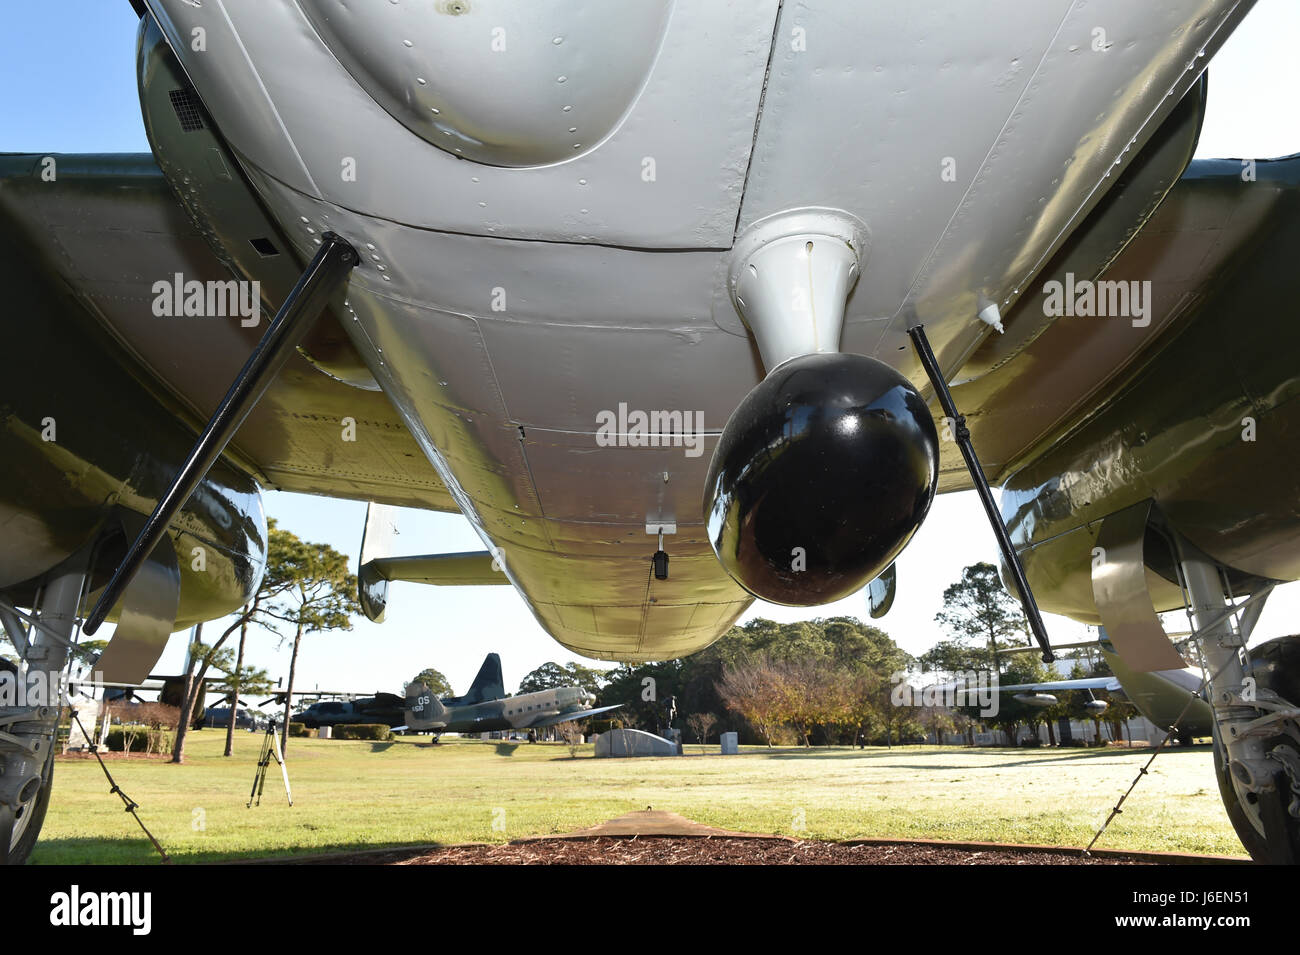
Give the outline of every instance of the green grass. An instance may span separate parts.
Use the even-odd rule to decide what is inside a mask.
[[[686,758],[593,759],[588,745],[573,759],[563,745],[448,740],[434,748],[422,737],[386,743],[293,739],[288,751],[295,806],[287,807],[277,769],[272,765],[261,807],[246,808],[262,736],[237,733],[235,757],[221,757],[224,733],[192,733],[185,765],[137,759],[108,763],[121,787],[139,803],[143,820],[177,861],[187,862],[410,844],[505,841],[522,836],[566,832],[651,806],[723,828],[826,839],[884,836],[1084,846],[1150,754],[1145,750],[1034,750],[903,747],[885,749],[746,749],[738,756],[697,755],[701,747],[688,745]],[[1099,845],[1103,847],[1242,854],[1216,792],[1209,747],[1163,752]],[[60,759],[55,769],[53,803],[33,860],[38,863],[149,863],[157,857],[92,760]]]

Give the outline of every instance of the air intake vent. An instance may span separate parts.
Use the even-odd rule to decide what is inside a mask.
[[[201,107],[197,98],[191,90],[184,88],[171,90],[169,95],[171,103],[180,123],[182,130],[188,133],[201,130],[205,128],[202,116]]]

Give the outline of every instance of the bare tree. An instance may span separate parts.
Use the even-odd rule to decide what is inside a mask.
[[[764,655],[727,665],[723,668],[721,681],[716,684],[716,690],[725,704],[749,722],[758,732],[770,748],[773,744],[772,735],[779,721],[781,691],[771,662]]]
[[[575,758],[584,740],[584,736],[580,725],[574,721],[567,721],[557,725],[555,729],[566,744],[571,758]]]
[[[707,744],[707,738],[718,721],[716,715],[709,713],[694,713],[687,717],[687,723],[701,745]]]

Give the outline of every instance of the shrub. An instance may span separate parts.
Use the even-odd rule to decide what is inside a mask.
[[[146,752],[149,742],[147,730],[142,727],[134,726],[125,728],[119,727],[111,728],[107,736],[107,745],[110,751],[119,752],[127,751],[128,744],[131,752]]]
[[[289,736],[294,737],[308,737],[310,732],[304,723],[298,722],[289,722]]]
[[[339,739],[360,740],[385,741],[392,738],[392,732],[389,726],[385,724],[336,724],[334,728],[334,736]]]

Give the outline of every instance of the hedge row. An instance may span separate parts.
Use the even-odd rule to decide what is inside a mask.
[[[392,732],[389,726],[385,724],[336,724],[333,728],[333,736],[338,739],[384,741],[392,739]]]
[[[110,751],[123,752],[126,746],[126,734],[122,728],[111,728],[106,739],[106,743]],[[130,748],[131,752],[146,752],[148,744],[148,732],[142,729],[135,729],[132,734]]]

